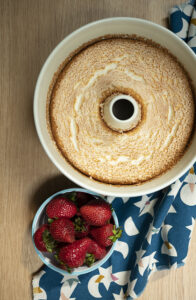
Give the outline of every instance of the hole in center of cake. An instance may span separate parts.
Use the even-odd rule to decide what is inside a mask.
[[[125,99],[119,99],[113,104],[112,111],[112,112],[115,117],[120,120],[127,120],[132,117],[132,116],[134,113],[134,107],[132,103],[129,100]]]
[[[138,125],[141,120],[141,106],[136,99],[131,96],[132,95],[125,94],[121,93],[123,94],[113,94],[108,97],[102,102],[100,106],[101,110],[100,109],[101,116],[108,127],[113,130],[121,133],[127,131],[128,131],[134,128]]]

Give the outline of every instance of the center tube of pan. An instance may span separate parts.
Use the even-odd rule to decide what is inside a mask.
[[[140,105],[132,96],[123,94],[118,94],[120,95],[111,96],[106,99],[102,105],[102,116],[106,124],[113,130],[121,132],[130,130],[136,127],[140,121],[141,119],[141,107]]]

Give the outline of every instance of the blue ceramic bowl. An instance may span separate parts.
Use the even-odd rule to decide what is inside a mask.
[[[47,217],[45,211],[47,205],[55,196],[76,191],[77,192],[82,192],[94,195],[99,197],[105,199],[98,194],[95,193],[81,188],[71,188],[73,189],[68,189],[62,190],[56,193],[51,196],[46,200],[43,203],[38,210],[34,218],[32,226],[32,237],[34,246],[37,253],[43,263],[53,270],[63,275],[69,274],[67,271],[62,269],[58,267],[58,265],[53,257],[52,253],[42,252],[40,251],[36,248],[33,237],[37,229],[43,224],[47,223]],[[103,259],[97,261],[90,267],[85,266],[79,267],[73,270],[72,275],[80,275],[88,273],[95,270],[96,269],[106,262],[108,259],[112,254],[115,248],[116,242],[115,242],[109,250],[106,255]],[[116,226],[117,228],[119,226],[117,217],[114,211],[113,211],[112,215]]]

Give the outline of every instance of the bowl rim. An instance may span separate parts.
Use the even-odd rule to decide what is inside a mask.
[[[187,172],[192,166],[196,160],[196,153],[190,161],[189,159],[189,163],[184,166],[176,175],[153,187],[145,187],[145,190],[141,191],[128,191],[127,187],[132,185],[125,185],[125,190],[123,185],[116,191],[109,190],[109,186],[111,187],[115,185],[105,183],[102,183],[97,187],[92,186],[88,183],[84,182],[79,178],[72,174],[70,176],[69,170],[63,167],[61,163],[54,157],[52,153],[49,149],[46,142],[45,138],[40,129],[40,122],[38,116],[38,103],[39,99],[38,97],[39,91],[41,87],[40,83],[45,73],[47,66],[49,65],[53,58],[61,47],[76,35],[92,26],[102,23],[106,24],[110,22],[133,21],[145,25],[147,24],[157,28],[161,31],[165,33],[170,36],[184,47],[189,53],[192,59],[196,61],[196,56],[192,49],[180,38],[174,33],[165,27],[162,26],[151,21],[139,18],[125,17],[114,17],[110,18],[105,18],[94,21],[86,24],[80,27],[67,35],[51,52],[45,61],[42,67],[37,80],[34,93],[33,109],[34,121],[37,133],[40,141],[45,151],[49,158],[52,162],[62,174],[80,186],[84,188],[100,194],[111,196],[128,197],[142,196],[146,194],[152,193],[162,189],[168,186],[173,183]],[[84,176],[85,176],[77,170],[73,167],[77,172]],[[108,189],[104,188],[107,184]],[[97,183],[100,183],[98,180]]]
[[[50,263],[49,261],[45,259],[45,257],[41,251],[39,251],[35,245],[34,238],[33,239],[34,234],[36,231],[36,225],[40,215],[48,203],[55,197],[59,195],[76,191],[91,194],[95,196],[98,196],[107,202],[107,200],[102,196],[98,194],[88,190],[81,188],[72,188],[68,189],[65,189],[57,192],[47,198],[42,204],[37,211],[34,217],[32,224],[32,229],[31,231],[32,235],[32,239],[33,245],[39,257],[45,265],[54,271],[55,271],[63,275],[82,275],[91,272],[95,270],[106,262],[112,254],[115,249],[115,248],[117,241],[114,242],[112,246],[108,252],[104,257],[104,258],[96,262],[94,266],[92,266],[85,270],[81,271],[74,271],[70,273],[65,270],[59,268]],[[116,214],[113,210],[112,215],[114,219],[114,222],[117,228],[119,226],[118,219]]]

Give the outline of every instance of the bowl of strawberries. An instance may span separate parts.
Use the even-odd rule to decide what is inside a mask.
[[[117,216],[111,206],[102,196],[84,189],[78,188],[61,190],[45,200],[35,215],[32,226],[32,233],[33,243],[36,251],[43,263],[52,269],[64,275],[70,273],[74,275],[81,275],[93,271],[106,262],[114,250],[117,239],[121,237],[122,231],[119,227]]]

